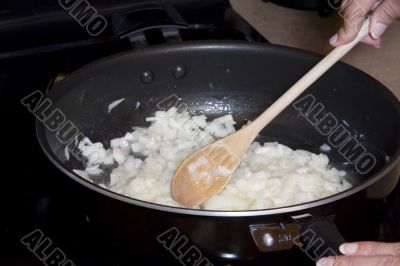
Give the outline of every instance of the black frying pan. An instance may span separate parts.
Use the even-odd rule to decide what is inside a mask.
[[[38,121],[37,128],[39,142],[50,160],[67,175],[81,184],[104,195],[96,204],[104,204],[107,227],[102,228],[111,236],[128,245],[137,245],[131,241],[132,236],[148,241],[163,228],[175,226],[181,229],[200,249],[213,255],[223,253],[235,254],[244,261],[251,261],[263,257],[249,232],[249,225],[260,224],[272,225],[298,223],[297,217],[306,214],[313,216],[334,216],[334,220],[347,239],[358,239],[381,222],[384,214],[384,202],[397,183],[399,175],[400,133],[400,104],[393,94],[380,83],[366,74],[346,64],[338,63],[314,84],[301,97],[311,93],[323,106],[325,114],[331,112],[366,149],[376,159],[376,163],[365,173],[356,170],[356,163],[349,163],[338,149],[332,148],[328,154],[333,165],[350,173],[354,188],[328,198],[300,205],[266,210],[233,212],[190,210],[162,206],[132,199],[110,192],[84,180],[72,172],[73,168],[83,169],[82,163],[73,158],[67,162],[64,153],[65,145],[58,140],[55,133],[48,130]],[[320,60],[320,56],[299,50],[271,45],[259,45],[236,42],[194,42],[170,46],[160,46],[138,51],[119,54],[95,62],[69,75],[61,82],[54,86],[48,96],[54,102],[53,109],[58,108],[92,141],[106,143],[110,139],[121,136],[133,126],[146,126],[145,118],[161,108],[169,107],[161,104],[166,98],[177,95],[193,114],[205,114],[211,118],[231,113],[240,126],[248,120],[252,120],[275,100],[299,78]],[[260,141],[277,141],[296,149],[300,148],[319,153],[321,145],[327,142],[327,136],[322,135],[291,105],[263,130],[260,137]],[[109,114],[106,109],[110,103],[121,98],[127,99]],[[109,221],[108,216],[118,217],[122,224],[118,223],[119,230],[110,229],[115,221]],[[149,243],[145,250],[157,248],[158,243]],[[364,226],[358,226],[359,219],[368,219]],[[132,229],[132,223],[144,225]],[[136,111],[136,102],[141,102],[140,106]],[[358,206],[369,206],[367,211]]]

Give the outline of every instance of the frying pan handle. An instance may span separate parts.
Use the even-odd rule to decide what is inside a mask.
[[[140,5],[133,10],[126,10],[117,12],[112,15],[111,21],[113,32],[119,39],[128,39],[134,48],[142,48],[148,46],[149,42],[145,32],[152,31],[157,31],[161,34],[157,37],[164,37],[165,42],[176,42],[183,41],[178,30],[188,28],[188,25],[176,9],[170,5],[164,4],[154,4],[149,3]]]
[[[340,255],[339,246],[346,241],[339,231],[334,223],[327,217],[313,217],[309,214],[305,214],[294,217],[292,216],[289,223],[258,224],[250,225],[250,232],[257,247],[262,252],[268,252],[288,250],[296,246],[305,253],[308,257],[314,261],[316,261],[323,257]]]
[[[339,246],[346,242],[346,241],[339,231],[335,224],[327,218],[323,217],[316,217],[318,218],[313,218],[307,221],[301,225],[299,237],[300,242],[299,247],[310,256],[316,259],[323,257],[340,255]]]

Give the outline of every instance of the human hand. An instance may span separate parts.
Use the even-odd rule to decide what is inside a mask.
[[[333,46],[337,46],[345,44],[353,40],[357,35],[360,29],[365,16],[370,12],[372,13],[369,28],[369,35],[365,37],[362,41],[375,47],[380,47],[382,35],[389,25],[391,25],[394,21],[400,17],[400,0],[343,0],[341,10],[339,13],[343,16],[344,23],[341,29],[335,35],[331,37],[329,41]]]
[[[341,245],[339,249],[345,255],[339,256],[322,258],[317,262],[317,266],[371,266],[375,265],[396,266],[400,266],[400,242],[396,243],[368,242],[356,242],[352,243],[346,243]]]

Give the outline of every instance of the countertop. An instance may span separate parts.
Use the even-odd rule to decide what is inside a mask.
[[[260,0],[230,0],[233,8],[261,34],[272,43],[309,50],[321,54],[327,54],[332,48],[327,40],[340,28],[343,19],[337,14],[333,14],[328,17],[323,17],[319,16],[318,12],[298,10],[280,6],[272,3],[267,3]],[[374,77],[385,85],[400,99],[400,22],[397,22],[389,28],[383,37],[383,43],[380,48],[376,48],[363,44],[358,45],[341,60],[364,71]]]

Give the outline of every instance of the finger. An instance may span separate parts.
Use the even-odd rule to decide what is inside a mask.
[[[348,243],[342,244],[339,248],[342,253],[346,255],[372,256],[373,255],[387,255],[400,256],[400,243],[389,243],[375,242],[371,242],[365,241],[367,242],[360,242]]]
[[[334,257],[326,257],[319,260],[316,265],[319,266],[374,266],[378,265],[393,266],[398,266],[400,262],[400,258],[395,256],[339,256]]]
[[[364,37],[361,41],[362,42],[370,45],[375,47],[376,48],[380,48],[381,43],[381,39],[374,39],[370,36],[368,35]]]
[[[371,10],[374,11],[375,11],[382,2],[384,0],[380,0],[376,2],[375,2],[372,7]]]
[[[376,2],[376,0],[369,0],[359,1],[351,0],[347,0],[342,2],[342,9],[339,13],[342,17],[344,22],[342,28],[338,32],[338,33],[331,37],[330,41],[331,45],[336,46],[342,45],[347,43],[353,40],[357,35],[367,14],[371,9]]]
[[[400,17],[400,0],[386,0],[379,5],[376,9],[372,15],[371,19],[370,32],[371,36],[375,39],[379,39],[385,31],[389,25],[393,23],[397,19]]]

